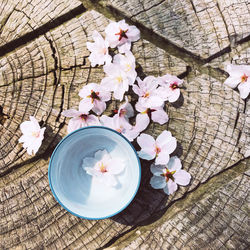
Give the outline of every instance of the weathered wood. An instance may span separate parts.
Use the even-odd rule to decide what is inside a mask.
[[[46,247],[50,249],[92,249],[111,246],[132,249],[166,249],[172,246],[177,249],[188,248],[197,249],[202,246],[213,249],[224,248],[242,249],[247,246],[247,196],[250,161],[244,159],[250,155],[250,110],[249,99],[243,101],[237,92],[222,84],[225,79],[224,66],[232,61],[238,64],[249,64],[248,22],[238,14],[240,10],[249,15],[244,7],[248,4],[244,2],[231,3],[227,1],[216,4],[215,0],[205,4],[203,1],[187,2],[107,1],[82,1],[84,8],[79,1],[24,1],[14,2],[5,0],[0,5],[0,58],[0,105],[2,109],[0,127],[0,202],[0,248],[37,248]],[[69,108],[77,108],[80,99],[77,93],[81,87],[90,82],[100,82],[104,75],[102,67],[92,68],[87,58],[89,53],[86,47],[86,41],[90,41],[93,30],[103,32],[110,19],[121,20],[124,16],[132,23],[136,22],[142,30],[143,39],[133,44],[133,50],[138,66],[139,76],[152,75],[158,76],[168,73],[183,76],[185,81],[181,100],[175,105],[165,105],[170,118],[168,125],[160,126],[152,123],[146,131],[155,137],[166,128],[172,132],[179,142],[177,153],[181,158],[184,169],[188,170],[192,176],[192,183],[187,187],[181,187],[176,194],[168,197],[161,191],[152,189],[149,184],[150,174],[148,163],[142,160],[143,173],[141,187],[135,199],[125,211],[115,217],[101,221],[86,221],[73,216],[60,207],[50,192],[47,176],[49,158],[55,146],[66,133],[68,120],[60,115],[61,111]],[[21,135],[19,124],[28,118],[33,114],[43,125],[47,127],[43,144],[37,155],[33,157],[27,155],[17,140]],[[107,112],[115,108],[119,104],[113,100]],[[238,230],[232,216],[240,221]],[[82,12],[79,16],[74,11],[76,7]],[[152,36],[144,33],[151,29]],[[147,225],[153,222],[153,227]]]

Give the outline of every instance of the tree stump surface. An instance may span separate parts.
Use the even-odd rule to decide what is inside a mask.
[[[108,1],[88,0],[39,0],[3,0],[0,4],[0,188],[0,249],[162,249],[249,249],[249,200],[250,152],[250,99],[242,100],[237,92],[224,84],[227,75],[224,69],[227,64],[250,64],[250,6],[247,0],[225,0],[217,1],[187,0],[179,1],[112,0]],[[47,176],[49,160],[55,146],[66,134],[68,120],[61,115],[62,111],[69,108],[77,108],[80,98],[77,93],[84,85],[93,82],[99,83],[104,76],[102,67],[91,67],[88,59],[89,53],[86,47],[86,41],[92,41],[92,30],[97,30],[103,34],[106,26],[111,20],[124,20],[136,26],[141,30],[141,39],[133,44],[133,50],[138,66],[138,74],[142,77],[149,75],[159,76],[169,73],[179,76],[185,81],[181,99],[175,104],[166,103],[166,109],[170,119],[166,125],[150,124],[146,132],[156,137],[165,129],[171,131],[178,141],[177,155],[181,158],[183,166],[193,177],[188,187],[180,187],[176,193],[168,197],[162,190],[155,190],[150,187],[149,182],[151,175],[148,162],[142,160],[142,178],[140,188],[133,202],[121,213],[109,219],[95,221],[80,219],[70,214],[57,203],[50,190]],[[35,156],[29,156],[18,142],[21,132],[19,127],[22,122],[29,119],[30,114],[35,116],[42,125],[47,127],[42,147]],[[116,108],[120,102],[112,101],[108,110]]]

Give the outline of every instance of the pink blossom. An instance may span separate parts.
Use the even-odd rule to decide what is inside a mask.
[[[121,120],[125,120],[125,122],[129,122],[129,118],[133,117],[134,115],[134,110],[132,106],[128,101],[127,95],[125,98],[126,102],[120,106],[120,107],[118,111],[118,115],[120,119]]]
[[[191,175],[184,170],[181,169],[182,165],[180,159],[177,157],[171,157],[169,161],[166,165],[158,165],[152,164],[150,168],[152,173],[153,173],[153,176],[150,181],[151,186],[155,189],[163,189],[166,194],[170,195],[176,191],[178,187],[177,184],[180,185],[185,186],[189,184],[191,179]]]
[[[119,65],[121,69],[125,72],[127,77],[129,81],[129,84],[132,85],[135,81],[137,74],[135,70],[136,65],[135,64],[135,59],[131,51],[128,51],[124,54],[126,55],[119,54],[115,55],[113,61],[114,64]]]
[[[111,97],[111,93],[103,88],[102,86],[95,83],[90,83],[82,88],[79,93],[79,96],[83,98],[84,99],[80,102],[79,109],[84,112],[87,112],[92,109],[97,115],[100,115],[106,108],[106,104],[105,102],[109,101]]]
[[[105,31],[106,35],[106,39],[109,43],[111,48],[115,48],[117,45],[120,52],[120,53],[124,53],[126,51],[130,50],[131,46],[131,43],[140,39],[140,31],[135,27],[137,26],[130,26],[124,21],[126,20],[122,20],[118,22],[112,22],[106,27]]]
[[[142,105],[140,101],[136,103],[135,107],[138,112],[141,112],[136,116],[137,121],[141,120],[140,124],[144,124],[144,129],[141,130],[144,130],[149,125],[150,121],[151,118],[152,120],[152,121],[156,122],[162,125],[168,121],[168,116],[166,112],[164,111],[163,107],[160,107],[148,108]]]
[[[35,117],[31,116],[30,117],[30,121],[24,121],[24,122],[20,124],[21,133],[22,131],[23,135],[19,138],[18,142],[23,143],[23,149],[24,147],[27,151],[27,152],[29,155],[36,154],[40,147],[44,138],[44,134],[45,128],[40,128],[40,126],[38,122]]]
[[[118,183],[116,177],[117,175],[121,174],[125,167],[124,161],[122,159],[118,158],[112,158],[108,152],[104,149],[105,150],[100,150],[95,153],[94,157],[85,157],[83,160],[83,164],[82,166],[85,171],[90,175],[91,175],[99,181],[109,186],[115,187]]]
[[[105,72],[107,76],[101,81],[101,86],[109,91],[113,91],[114,93],[114,98],[120,100],[120,101],[123,99],[124,95],[125,92],[128,91],[129,85],[132,84],[130,77],[129,79],[126,73],[119,64],[115,63],[111,63],[107,65],[106,65],[103,67]]]
[[[71,117],[72,119],[71,118],[68,124],[67,131],[69,133],[70,133],[80,128],[89,126],[100,125],[99,119],[95,115],[91,115],[87,112],[83,111],[78,111],[74,109],[70,109],[62,112],[62,115],[66,117]]]
[[[139,96],[139,100],[143,106],[150,108],[151,107],[157,107],[163,105],[164,101],[159,94],[157,89],[158,85],[157,79],[155,77],[151,76],[147,76],[143,81],[138,77],[137,78],[138,85],[133,85],[133,91]]]
[[[250,92],[250,66],[248,65],[228,65],[227,68],[227,72],[228,72],[230,76],[226,79],[225,84],[232,88],[236,88],[238,85],[238,88],[240,93],[240,97],[243,99],[247,98]]]
[[[108,53],[109,53],[108,46],[109,48],[109,44],[107,40],[106,42],[101,35],[101,34],[94,30],[92,37],[93,37],[94,43],[87,42],[87,47],[88,49],[91,53],[89,57],[90,63],[91,61],[91,66],[93,67],[97,65],[103,65],[106,61],[106,63],[110,63],[112,58],[111,57]]]
[[[118,115],[119,114],[117,114],[112,117],[109,117],[105,115],[102,115],[100,118],[102,125],[113,129],[122,134],[130,141],[132,141],[138,136],[141,131],[140,130],[141,125],[139,124],[135,124],[137,125],[133,126],[128,122],[124,119],[122,121]]]
[[[137,142],[141,148],[141,149],[138,153],[139,157],[146,160],[151,160],[155,158],[156,158],[156,164],[167,164],[169,160],[169,155],[176,149],[177,143],[176,139],[171,135],[171,132],[165,130],[158,136],[156,140],[151,136],[147,134],[142,133],[137,139]]]
[[[158,88],[159,94],[164,100],[168,100],[169,102],[173,102],[177,101],[180,95],[180,86],[181,86],[183,82],[184,81],[175,76],[169,75],[171,74],[167,74],[163,76],[158,78],[159,80],[159,84],[163,87]]]

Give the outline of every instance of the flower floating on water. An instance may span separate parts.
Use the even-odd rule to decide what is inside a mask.
[[[115,187],[118,183],[117,179],[116,178],[117,175],[121,174],[125,167],[125,164],[123,160],[119,158],[112,158],[109,153],[105,150],[100,150],[95,153],[94,158],[88,157],[84,158],[82,167],[88,174],[93,176],[94,177],[99,181],[109,186]]]
[[[111,48],[116,48],[114,47],[118,46],[119,52],[122,53],[126,52],[126,51],[130,50],[131,46],[131,43],[140,39],[140,33],[139,29],[136,28],[136,26],[130,26],[124,21],[126,20],[122,20],[118,22],[112,22],[106,27],[105,31],[106,35],[106,39],[109,43]]]
[[[81,111],[85,111],[86,112],[92,109],[97,115],[100,115],[106,108],[106,104],[105,102],[109,101],[111,98],[111,93],[104,88],[100,85],[95,83],[90,83],[82,88],[79,93],[79,96],[83,98],[83,99],[80,103],[79,107]]]
[[[225,84],[232,88],[236,88],[238,85],[238,88],[240,93],[240,97],[243,99],[247,98],[250,92],[250,66],[248,65],[228,65],[227,68],[227,72],[228,72],[230,76],[226,79]]]
[[[169,75],[171,74],[167,74],[163,76],[158,78],[159,80],[159,84],[163,87],[159,87],[159,93],[165,101],[167,100],[172,103],[173,102],[177,101],[180,95],[180,86],[181,86],[183,82],[184,81],[175,76]]]
[[[151,160],[155,158],[156,158],[155,163],[158,165],[163,165],[168,163],[169,159],[169,155],[176,149],[177,143],[176,138],[174,138],[171,134],[171,132],[165,130],[158,136],[156,140],[151,136],[147,134],[142,133],[137,139],[137,142],[141,148],[141,149],[138,153],[139,157],[146,160]]]
[[[68,124],[67,131],[69,133],[73,132],[73,131],[83,127],[89,126],[100,125],[99,118],[94,115],[92,115],[85,111],[78,111],[74,109],[70,109],[62,112],[61,114],[66,117],[71,117],[71,118]]]
[[[40,126],[38,122],[35,117],[31,116],[30,117],[30,121],[23,121],[25,122],[21,123],[20,128],[23,134],[19,139],[19,143],[23,143],[23,147],[27,150],[27,152],[29,155],[36,154],[40,147],[44,138],[44,132],[46,128],[40,128]]]
[[[171,157],[167,165],[158,165],[152,164],[150,169],[153,174],[153,176],[150,181],[151,186],[155,189],[163,189],[165,193],[169,195],[175,192],[178,188],[177,184],[180,185],[185,186],[189,184],[191,177],[191,175],[187,172],[186,171],[181,169],[182,165],[180,159],[177,157]]]
[[[137,76],[138,87],[137,85],[133,85],[133,91],[139,96],[139,100],[143,106],[150,108],[151,107],[158,107],[162,105],[163,105],[164,100],[160,97],[158,91],[157,92],[158,83],[156,78],[152,76],[147,76],[143,81],[138,77]]]
[[[92,38],[93,36],[94,43],[87,42],[86,44],[88,49],[91,53],[89,57],[90,63],[91,61],[91,66],[94,67],[97,65],[103,65],[106,61],[106,63],[110,63],[112,59],[110,55],[109,56],[109,51],[108,49],[109,45],[108,41],[105,41],[101,35],[100,33],[95,30],[93,33]]]

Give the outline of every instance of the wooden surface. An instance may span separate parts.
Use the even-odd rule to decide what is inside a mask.
[[[227,87],[223,83],[227,76],[224,69],[228,63],[250,64],[250,6],[247,0],[226,0],[216,1],[188,0],[176,1],[114,0],[110,1],[46,0],[2,0],[0,4],[0,210],[0,249],[96,249],[100,248],[125,249],[249,249],[249,206],[250,146],[250,99],[242,100],[238,92]],[[176,105],[167,104],[167,110],[170,120],[167,125],[151,124],[147,132],[156,137],[164,128],[170,130],[179,142],[177,153],[181,158],[184,167],[192,176],[191,185],[181,188],[173,195],[168,197],[160,190],[153,190],[148,183],[151,176],[147,162],[142,161],[142,180],[138,194],[127,209],[113,218],[100,221],[90,221],[77,218],[65,211],[55,200],[50,191],[47,175],[49,159],[54,148],[65,135],[68,120],[61,116],[61,111],[70,108],[77,107],[79,100],[78,92],[81,87],[90,82],[100,82],[104,75],[102,67],[92,68],[87,58],[89,53],[86,47],[86,41],[90,41],[93,30],[103,31],[109,20],[119,20],[124,19],[140,28],[143,38],[132,46],[138,65],[138,74],[142,77],[146,75],[163,75],[167,73],[178,75],[185,80],[182,97]],[[19,128],[20,123],[29,119],[30,114],[34,116],[46,127],[44,143],[36,156],[29,156],[18,142],[21,132]],[[113,101],[109,109],[116,107],[117,103]]]

